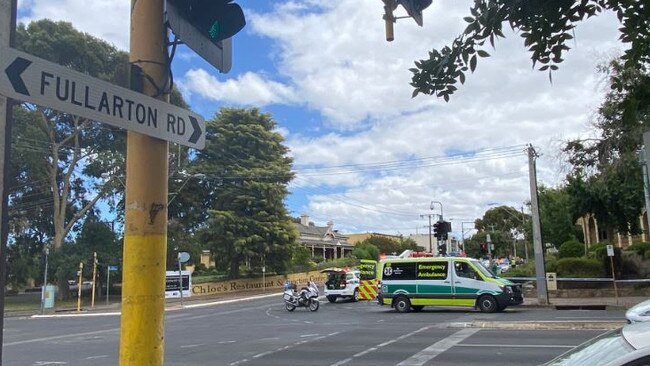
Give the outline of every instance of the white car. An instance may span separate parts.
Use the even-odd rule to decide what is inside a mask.
[[[641,323],[629,324],[621,328],[604,333],[574,348],[543,365],[544,366],[643,366],[650,365],[650,322],[643,322]]]
[[[642,302],[634,306],[627,310],[625,316],[628,322],[628,323],[645,322],[650,321],[650,299]]]
[[[357,270],[349,270],[338,268],[328,268],[320,272],[324,273],[328,273],[328,277],[324,287],[324,293],[329,302],[335,303],[338,298],[348,298],[358,302],[359,297],[360,272]]]

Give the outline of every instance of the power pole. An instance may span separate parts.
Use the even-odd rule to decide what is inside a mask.
[[[119,366],[162,366],[164,357],[164,299],[167,239],[168,142],[155,138],[129,131],[127,137],[126,185],[122,307],[119,362]],[[164,0],[131,0],[130,63],[142,73],[131,73],[131,89],[168,101],[168,94],[163,92],[168,86],[169,67],[167,58],[166,29],[163,23]]]
[[[428,223],[429,237],[429,250],[432,254],[433,252],[432,245],[433,247],[432,240],[432,216],[436,215],[434,214],[422,214],[421,213],[420,218],[426,217],[424,216],[428,217]]]
[[[640,153],[640,158],[643,170],[644,194],[645,198],[646,210],[647,221],[647,226],[646,235],[650,235],[650,194],[648,174],[648,161],[650,161],[648,155],[650,148],[650,132],[645,132],[643,135],[644,146]],[[648,240],[648,237],[645,238]]]
[[[538,194],[536,172],[536,158],[539,157],[531,144],[527,149],[529,164],[529,174],[531,205],[531,212],[533,232],[533,238],[535,258],[536,285],[539,305],[547,305],[549,301],[546,283],[546,277],[544,261],[544,253],[542,244],[541,225],[541,221],[539,211]]]
[[[0,294],[0,314],[4,314],[5,302],[4,292],[6,280],[6,247],[8,235],[8,200],[9,174],[12,128],[13,117],[12,113],[13,101],[3,96],[0,96],[0,289],[2,289],[2,294]],[[17,0],[0,0],[0,46],[6,47],[10,47],[14,46],[16,22]],[[0,316],[0,365],[2,364],[2,352],[4,321],[3,317]]]

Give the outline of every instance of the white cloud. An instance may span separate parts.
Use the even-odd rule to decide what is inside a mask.
[[[258,74],[251,72],[247,72],[238,76],[237,79],[229,79],[225,81],[220,81],[214,76],[202,69],[193,69],[188,71],[183,79],[178,81],[179,86],[186,94],[190,95],[195,93],[212,100],[218,100],[236,104],[257,106],[258,107],[270,104],[293,104],[297,99],[296,94],[292,89],[280,83],[268,80]]]
[[[31,21],[46,18],[57,21],[64,21],[71,22],[79,30],[105,40],[122,50],[128,50],[129,40],[130,1],[102,0],[92,0],[92,7],[87,0],[21,0],[19,4],[19,10],[28,14],[18,20],[26,24]]]

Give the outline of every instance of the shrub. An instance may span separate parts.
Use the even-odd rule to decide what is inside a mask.
[[[599,260],[582,257],[583,258],[563,258],[558,260],[557,269],[558,276],[565,277],[604,277],[605,274],[603,270],[602,262]]]
[[[650,243],[646,242],[639,242],[641,243],[636,243],[631,245],[624,250],[629,251],[631,251],[636,252],[639,256],[644,257],[646,253],[650,252]]]
[[[508,277],[535,277],[535,263],[533,258],[527,263],[518,265],[512,268],[501,276]],[[545,261],[545,272],[556,272],[558,260],[553,256],[546,256]]]
[[[584,245],[577,240],[573,239],[565,242],[560,246],[558,255],[560,259],[561,258],[581,257],[585,254],[584,251]]]

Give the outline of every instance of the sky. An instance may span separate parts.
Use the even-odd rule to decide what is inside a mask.
[[[598,136],[591,124],[608,85],[597,66],[622,53],[624,45],[618,41],[618,23],[613,13],[605,13],[578,24],[570,50],[550,83],[547,73],[534,70],[522,38],[504,26],[505,39],[499,39],[489,53],[493,56],[480,60],[475,72],[469,76],[449,102],[425,94],[412,98],[411,71],[415,60],[426,58],[430,50],[444,47],[463,31],[472,1],[437,0],[423,12],[423,28],[410,19],[399,19],[394,27],[395,41],[386,42],[381,0],[238,0],[246,17],[247,26],[233,38],[233,67],[224,75],[183,45],[178,48],[172,67],[175,82],[192,109],[210,120],[221,107],[257,108],[272,115],[294,161],[295,180],[290,184],[286,205],[293,217],[306,213],[317,226],[331,220],[341,233],[375,232],[405,235],[428,232],[426,215],[443,213],[458,237],[462,223],[476,220],[490,208],[505,204],[521,210],[530,198],[526,144],[532,144],[540,155],[537,164],[538,184],[554,187],[562,183],[568,167],[561,155],[562,144],[569,139]],[[45,18],[71,22],[77,29],[103,39],[128,52],[129,43],[129,0],[19,0],[19,23]],[[400,6],[394,15],[407,15]]]

